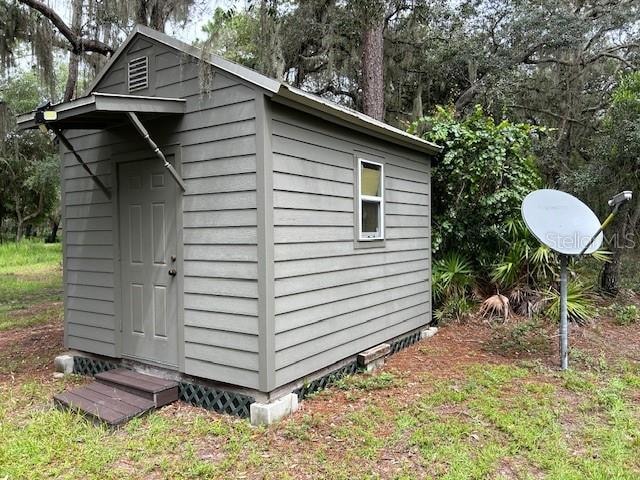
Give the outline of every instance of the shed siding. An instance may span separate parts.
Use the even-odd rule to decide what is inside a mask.
[[[201,93],[199,66],[196,61],[151,40],[142,38],[133,42],[134,56],[149,55],[150,87],[134,94],[186,98],[187,113],[179,120],[162,120],[146,123],[152,137],[161,145],[180,145],[183,177],[187,185],[183,198],[184,286],[184,373],[253,388],[258,388],[258,344],[256,190],[255,90],[239,81],[216,71],[208,93]],[[114,207],[86,176],[71,156],[65,155],[64,175],[66,238],[65,250],[66,258],[67,340],[69,347],[117,357],[116,332],[121,327],[114,306],[117,296],[117,235],[114,231]],[[68,135],[83,157],[109,187],[115,183],[115,161],[119,155],[132,149],[132,142],[144,152],[144,144],[117,129],[113,134],[85,132]],[[126,69],[127,55],[123,55],[94,90],[101,92],[127,94]]]
[[[116,337],[120,326],[115,317],[115,304],[113,222],[113,204],[96,186],[70,154],[62,149],[63,202],[64,232],[65,286],[65,338],[67,347],[108,356],[117,356]],[[106,145],[110,136],[105,132],[84,132],[96,142],[95,148],[79,150],[82,158],[91,163],[92,169],[108,187],[112,187],[112,166]]]
[[[283,385],[384,341],[429,323],[431,310],[430,274],[430,164],[427,158],[357,133],[343,130],[282,106],[273,105],[273,146],[275,293],[275,385]],[[385,163],[385,241],[383,247],[363,248],[355,242],[354,205],[355,160],[356,155]]]

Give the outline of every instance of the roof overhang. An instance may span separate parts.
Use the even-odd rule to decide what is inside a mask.
[[[124,114],[130,112],[146,116],[154,116],[185,113],[186,101],[182,99],[111,94],[96,92],[69,102],[60,103],[46,108],[47,112],[55,112],[55,120],[45,122],[62,130],[71,129],[101,129],[128,121]],[[30,112],[18,116],[17,121],[19,130],[37,128],[41,122],[36,120],[36,112]]]
[[[330,121],[340,120],[349,126],[364,133],[375,136],[384,140],[430,155],[437,155],[442,152],[443,147],[377,120],[367,115],[335,103],[286,84],[282,83],[276,95],[271,98],[275,101],[298,109],[302,107],[317,116],[323,116]]]

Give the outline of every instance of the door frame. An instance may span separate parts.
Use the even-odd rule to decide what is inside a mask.
[[[176,266],[178,273],[175,277],[176,283],[176,300],[177,320],[176,331],[177,353],[177,367],[171,367],[163,363],[146,360],[142,360],[123,354],[123,321],[122,290],[123,286],[121,262],[119,192],[120,194],[119,177],[119,165],[153,158],[153,153],[147,147],[137,150],[111,154],[113,178],[112,200],[113,216],[114,254],[114,302],[116,355],[121,358],[125,358],[164,368],[175,368],[180,372],[184,372],[185,368],[184,341],[184,253],[183,230],[183,201],[184,195],[178,187],[176,198]],[[182,175],[182,151],[181,144],[175,143],[167,145],[161,145],[160,148],[166,157],[174,157],[175,168],[178,174]]]

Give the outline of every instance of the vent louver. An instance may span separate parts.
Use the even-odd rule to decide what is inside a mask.
[[[130,60],[128,64],[128,91],[130,92],[143,89],[148,88],[148,57],[145,56]]]

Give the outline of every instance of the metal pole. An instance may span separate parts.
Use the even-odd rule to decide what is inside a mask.
[[[108,199],[111,199],[111,194],[109,190],[100,179],[97,175],[95,175],[87,164],[83,160],[66,137],[63,134],[59,128],[55,127],[47,126],[56,136],[70,153],[72,153],[76,159],[90,176],[93,180],[103,192]]]
[[[567,271],[568,257],[567,255],[561,255],[560,258],[561,267],[560,276],[560,346],[561,366],[561,370],[565,370],[568,369],[568,323],[567,300],[567,287],[568,275]]]
[[[139,133],[152,149],[158,158],[162,161],[164,166],[172,176],[183,192],[186,191],[186,185],[175,169],[166,159],[163,153],[151,138],[148,132],[134,112],[127,112],[126,114]]]
[[[580,256],[584,255],[587,250],[596,239],[601,232],[606,228],[616,215],[619,209],[620,204],[616,204],[614,209],[591,238],[585,246],[580,253]]]

